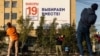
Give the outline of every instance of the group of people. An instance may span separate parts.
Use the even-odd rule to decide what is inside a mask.
[[[76,35],[78,47],[80,52],[80,56],[84,56],[84,52],[82,44],[84,38],[85,42],[86,41],[89,54],[89,56],[93,56],[92,47],[90,39],[90,34],[89,30],[92,24],[93,25],[94,25],[96,21],[97,17],[96,13],[95,12],[98,8],[98,4],[94,3],[95,4],[92,4],[90,8],[86,8],[82,10],[84,11],[82,11],[80,20],[78,24],[77,31],[77,37]],[[8,55],[6,56],[10,56],[11,49],[14,43],[15,45],[15,56],[18,56],[18,37],[17,32],[15,27],[13,27],[11,23],[7,23],[8,28],[7,29],[6,31],[8,36],[9,36],[10,39],[9,44],[8,51]],[[63,39],[63,37],[62,39],[63,35],[61,35],[57,38],[56,39],[57,43],[56,44],[56,50],[58,55],[58,49],[61,53],[61,56],[63,56],[61,47]]]
[[[7,24],[8,27],[6,31],[6,32],[9,37],[9,41],[10,39],[9,43],[7,56],[10,56],[12,47],[13,47],[14,44],[15,46],[15,56],[18,56],[18,38],[19,38],[15,27],[13,26],[12,25],[9,21]],[[56,52],[57,56],[59,55],[59,50],[60,52],[61,56],[63,56],[62,50],[61,45],[62,47],[62,43],[64,39],[64,35],[59,34],[56,38]]]

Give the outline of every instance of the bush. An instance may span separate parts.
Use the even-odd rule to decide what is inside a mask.
[[[0,41],[2,41],[4,36],[6,36],[6,31],[2,30],[0,30]]]

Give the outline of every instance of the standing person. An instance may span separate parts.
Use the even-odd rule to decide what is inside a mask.
[[[59,55],[59,50],[61,55],[59,56],[63,56],[62,47],[62,43],[64,39],[63,35],[59,35],[58,37],[57,35],[56,42],[56,50],[57,56]]]
[[[9,21],[7,24],[8,28],[7,28],[6,32],[9,37],[10,41],[9,40],[8,52],[7,56],[10,56],[11,52],[11,49],[14,43],[15,46],[15,56],[18,56],[18,35],[16,31],[16,28],[13,26],[12,25]]]
[[[86,8],[82,11],[81,16],[81,18],[78,24],[77,33],[77,39],[78,47],[80,52],[80,56],[83,56],[84,54],[83,46],[82,45],[83,39],[86,41],[89,54],[90,56],[94,55],[92,53],[92,48],[90,40],[90,34],[89,30],[92,24],[93,25],[96,21],[97,17],[95,13],[96,9],[97,11],[98,6],[99,5],[95,3],[91,5],[91,8]]]

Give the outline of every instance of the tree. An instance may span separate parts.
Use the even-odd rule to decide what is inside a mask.
[[[54,18],[53,22],[48,26],[44,27],[45,23],[45,16],[41,16],[40,24],[37,29],[36,31],[36,35],[37,33],[39,43],[38,43],[41,47],[42,45],[42,47],[46,53],[48,49],[52,47],[54,47],[55,43],[54,34],[55,36],[56,28],[56,24],[57,26],[56,22],[56,18]],[[46,27],[47,27],[47,28],[46,29]]]
[[[45,45],[44,38],[45,40],[44,35],[44,31],[43,26],[45,23],[45,19],[44,21],[45,17],[44,15],[42,16],[41,17],[39,25],[36,30],[37,39],[39,47],[45,48],[44,47]]]
[[[51,24],[48,24],[50,25],[46,28],[48,29],[44,29],[45,31],[44,30],[45,34],[44,37],[45,35],[45,40],[44,41],[46,45],[44,45],[48,48],[49,52],[49,53],[52,53],[49,51],[51,51],[55,50],[52,48],[54,48],[56,43],[55,44],[55,40],[56,36],[55,38],[56,32],[57,28],[56,30],[57,26],[58,23],[56,22],[57,18],[54,18]]]
[[[33,22],[31,22],[29,17],[28,17],[24,19],[21,15],[20,19],[17,20],[17,22],[19,26],[20,29],[19,32],[20,37],[19,35],[19,41],[20,41],[22,45],[21,44],[21,49],[23,49],[24,46],[27,40],[29,34],[32,29],[33,31]],[[22,51],[22,50],[21,50],[21,51]]]
[[[50,44],[49,46],[51,50],[55,45],[55,39],[56,31],[57,23],[56,22],[57,18],[54,18],[52,23],[50,25],[49,32],[48,36],[49,34],[49,38]]]
[[[76,43],[77,45],[76,38],[76,32],[74,24],[73,26],[68,25],[70,24],[64,24],[66,25],[62,25],[61,29],[59,29],[59,32],[64,35],[65,35],[63,43],[63,49],[65,47],[69,47],[70,48],[70,52],[74,52],[77,51],[77,47]]]
[[[95,26],[96,25],[92,25],[90,29],[90,33],[98,32],[97,31],[97,30]]]
[[[95,26],[96,25],[92,25],[90,29],[90,37],[93,37],[91,38],[93,41],[94,37],[93,39],[95,32],[96,34],[97,30]]]
[[[96,38],[95,40],[94,35],[97,31],[96,27],[94,26],[96,25],[92,25],[90,29],[90,37],[92,42],[96,42]]]
[[[37,40],[39,41],[40,47],[42,44],[43,33],[43,29],[44,19],[46,17],[42,16],[41,15],[41,19],[39,25],[36,30]]]
[[[90,36],[93,48],[93,52],[95,52],[94,45],[95,47],[97,42],[98,42],[96,38],[94,36],[97,31],[96,27],[94,26],[96,25],[92,25],[90,29]]]

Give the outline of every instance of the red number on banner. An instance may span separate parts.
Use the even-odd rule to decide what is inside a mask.
[[[27,8],[28,12],[28,15],[36,15],[38,11],[36,7],[29,7]]]

